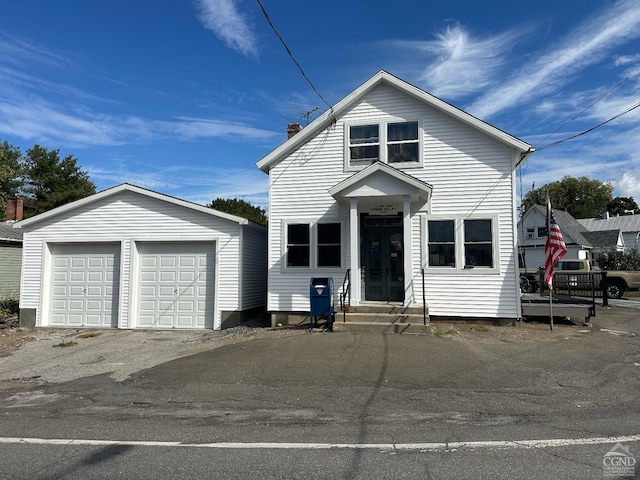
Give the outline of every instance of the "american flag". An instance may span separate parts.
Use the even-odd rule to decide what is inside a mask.
[[[549,287],[552,291],[553,276],[555,267],[561,258],[566,254],[567,250],[562,234],[552,210],[549,198],[547,201],[547,220],[548,228],[547,237],[545,245],[545,281]]]

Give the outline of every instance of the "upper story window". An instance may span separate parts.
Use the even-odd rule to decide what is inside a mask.
[[[387,159],[388,163],[412,162],[419,162],[418,122],[406,122],[404,123],[393,123],[387,125]]]
[[[418,121],[406,122],[389,121],[365,125],[352,125],[347,128],[348,133],[346,154],[347,158],[347,168],[365,167],[377,161],[393,164],[408,164],[412,165],[419,164],[421,160],[420,135],[420,126]]]
[[[379,125],[365,125],[363,126],[351,126],[349,130],[350,134],[349,139],[349,143],[350,161],[352,166],[366,166],[378,160],[380,147],[379,136]]]

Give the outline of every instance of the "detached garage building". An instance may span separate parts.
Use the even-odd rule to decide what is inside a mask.
[[[138,328],[147,329],[217,329],[228,328],[264,311],[266,295],[266,228],[248,220],[128,184],[123,184],[17,223],[15,227],[23,229],[23,260],[20,299],[21,323],[45,327]]]

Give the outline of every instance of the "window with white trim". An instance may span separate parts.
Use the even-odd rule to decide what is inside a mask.
[[[405,122],[401,123],[391,123],[387,125],[387,162],[392,163],[415,162],[419,162],[418,122]]]
[[[286,261],[287,267],[309,267],[310,263],[310,224],[287,224],[287,244]]]
[[[317,267],[341,267],[341,223],[319,223],[317,226]]]
[[[389,120],[374,124],[354,125],[349,125],[346,130],[348,133],[346,155],[348,168],[365,167],[377,161],[393,164],[405,164],[413,166],[421,163],[420,132],[420,123],[416,121],[401,121]]]
[[[436,267],[456,267],[455,256],[455,241],[454,220],[430,220],[428,223],[428,239],[429,265]]]
[[[491,219],[468,219],[464,221],[464,250],[465,266],[470,267],[493,267],[493,246],[492,223]]]
[[[447,270],[472,269],[484,270],[489,269],[497,269],[496,260],[498,252],[497,216],[489,218],[425,218],[426,226],[423,230],[425,237],[427,256],[424,260],[428,268]]]
[[[328,221],[316,222],[310,220],[303,223],[299,221],[290,223],[283,222],[283,247],[284,267],[293,269],[300,268],[341,268],[344,262],[343,241],[342,242],[343,227],[341,221]]]

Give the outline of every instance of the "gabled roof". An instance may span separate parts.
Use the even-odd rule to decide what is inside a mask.
[[[567,212],[553,209],[553,212],[565,240],[565,243],[570,244],[571,242],[567,241],[567,236],[576,244],[580,246],[589,248],[593,246],[591,243],[583,234],[587,229],[583,226],[571,215]],[[526,212],[525,216],[529,215],[533,212],[537,212],[546,219],[547,211],[545,206],[538,205],[534,205]]]
[[[5,242],[22,243],[22,239],[23,235],[21,231],[17,230],[14,230],[12,223],[0,223],[0,241]]]
[[[128,183],[124,183],[117,186],[107,189],[95,194],[21,221],[14,224],[16,228],[25,227],[43,221],[72,210],[118,194],[125,191],[132,192],[194,210],[236,223],[242,225],[259,225],[244,218],[218,211],[201,205],[149,190]]]
[[[584,226],[587,229],[591,231],[618,229],[624,232],[636,232],[640,231],[640,215],[638,214],[632,215],[616,216],[608,218],[596,218],[578,219],[578,222]]]
[[[469,125],[524,154],[529,154],[533,152],[533,147],[525,142],[493,126],[450,104],[412,85],[385,71],[381,70],[372,77],[301,131],[288,140],[257,162],[257,166],[266,173],[275,165],[313,138],[343,115],[356,104],[368,93],[377,86],[384,84],[397,89]],[[519,163],[523,161],[525,156],[523,156]]]
[[[582,232],[585,238],[590,242],[593,247],[602,248],[616,248],[620,242],[621,246],[624,244],[620,230],[604,230],[600,231],[586,231]]]
[[[343,193],[360,184],[366,184],[367,180],[372,178],[378,173],[396,180],[402,185],[409,188],[402,194],[408,194],[412,195],[414,200],[420,199],[424,202],[428,201],[432,191],[432,186],[408,174],[382,162],[375,162],[356,173],[329,189],[329,194],[334,197],[340,197]]]

